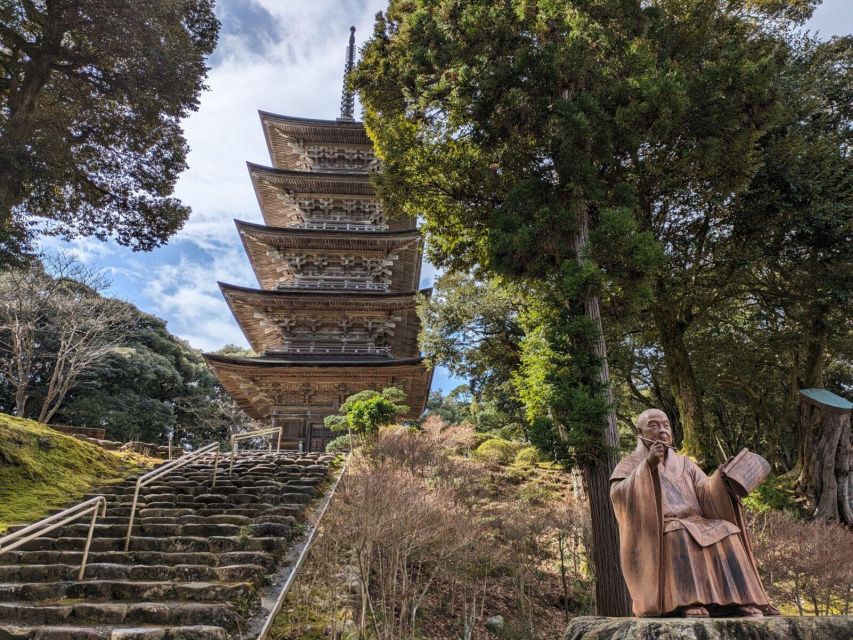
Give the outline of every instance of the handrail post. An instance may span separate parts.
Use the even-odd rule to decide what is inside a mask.
[[[95,525],[100,511],[102,517],[106,515],[106,499],[102,494],[53,515],[42,519],[15,532],[0,538],[0,554],[10,551],[61,527],[65,527],[72,522],[92,512],[87,538],[78,575],[78,580],[82,580],[85,570]]]
[[[220,455],[220,451],[216,451],[214,459],[214,463],[213,478],[211,488],[215,488],[216,484],[218,469],[218,464]]]
[[[128,526],[124,548],[125,552],[129,551],[129,548],[132,530],[139,493],[141,486],[137,481],[129,519]]]
[[[82,581],[87,563],[89,551],[93,536],[95,526],[99,511],[102,511],[101,516],[103,518],[106,514],[106,501],[104,498],[103,501],[96,503],[95,507],[93,510],[85,546],[83,552],[81,564],[78,575],[78,581]]]

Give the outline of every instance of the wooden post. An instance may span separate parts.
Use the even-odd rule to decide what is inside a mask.
[[[805,497],[814,518],[829,522],[853,525],[853,448],[851,444],[851,410],[853,403],[824,389],[801,389],[800,394],[799,426],[802,440],[803,464],[798,483],[799,492]]]

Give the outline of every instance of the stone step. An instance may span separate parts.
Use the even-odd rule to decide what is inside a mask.
[[[21,625],[86,625],[99,624],[122,625],[212,625],[230,631],[236,630],[240,623],[240,615],[229,605],[217,603],[155,602],[136,603],[87,601],[79,603],[57,604],[0,603],[0,627],[5,623]]]
[[[197,602],[245,602],[254,596],[255,586],[248,582],[223,583],[219,582],[174,582],[103,580],[82,581],[13,583],[0,583],[0,602],[31,601],[42,601],[66,598],[74,599],[131,600],[139,602],[152,602],[166,600],[177,600]]]
[[[287,544],[285,539],[278,537],[258,537],[239,535],[241,536],[215,536],[205,537],[173,536],[165,537],[131,536],[129,551],[192,552],[202,552],[209,551],[215,553],[238,551],[268,551],[272,552],[283,551]],[[87,539],[80,537],[64,537],[55,539],[49,538],[37,538],[26,543],[18,548],[27,551],[41,551],[48,550],[69,551],[82,550]],[[125,538],[121,537],[93,538],[89,551],[124,551]]]
[[[209,552],[186,552],[182,553],[123,551],[112,552],[90,552],[88,562],[96,564],[155,565],[203,565],[212,567],[245,564],[264,566],[268,570],[272,569],[276,564],[275,555],[265,552],[242,551],[217,554]],[[16,550],[0,555],[0,566],[19,565],[34,565],[58,563],[79,566],[82,559],[82,551],[20,551]]]
[[[217,581],[230,582],[247,581],[258,582],[267,570],[265,566],[252,564],[241,564],[218,566],[191,564],[148,564],[107,563],[89,562],[86,567],[84,576],[86,580],[119,580],[196,582],[203,581]],[[80,564],[55,564],[36,564],[4,565],[0,566],[0,582],[25,582],[72,581],[77,579]]]
[[[98,627],[50,626],[28,627],[13,625],[0,625],[0,640],[228,640],[228,635],[224,628],[206,625],[166,627],[116,627],[112,628]]]
[[[96,522],[84,580],[76,580],[89,527],[83,520],[58,529],[0,556],[0,640],[24,638],[36,640],[222,640],[245,637],[246,619],[279,559],[288,548],[298,522],[304,521],[307,506],[330,476],[328,455],[254,451],[236,455],[232,473],[228,474],[229,456],[221,456],[215,486],[212,456],[166,474],[140,490],[129,552],[123,551],[137,477],[98,488],[91,495],[105,495],[108,513]]]
[[[244,516],[223,514],[219,515],[203,516],[196,515],[192,510],[185,510],[189,512],[179,515],[144,517],[136,516],[134,522],[143,526],[147,524],[232,524],[240,526],[252,523],[254,519]],[[126,526],[129,518],[125,516],[112,516],[108,515],[97,520],[98,524],[117,524]]]
[[[219,523],[210,523],[192,524],[139,522],[134,520],[133,530],[137,535],[150,536],[235,536],[242,534],[241,525]],[[109,524],[98,522],[93,528],[93,537],[98,538],[121,537],[127,534],[127,518],[123,523]],[[86,537],[90,524],[81,522],[62,527],[51,532],[45,536],[54,538],[69,537]]]

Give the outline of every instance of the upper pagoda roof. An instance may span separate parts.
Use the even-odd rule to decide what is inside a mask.
[[[393,267],[389,267],[391,273],[390,290],[397,292],[411,291],[416,288],[420,280],[421,260],[420,252],[422,237],[418,229],[379,231],[316,230],[294,228],[274,227],[234,220],[249,260],[262,288],[275,290],[281,282],[291,282],[298,274],[284,257],[288,255],[309,254],[326,254],[338,260],[343,256],[361,256],[384,261],[393,255]]]
[[[372,156],[373,147],[361,122],[345,120],[325,120],[287,116],[258,111],[272,162],[275,167],[310,170],[313,163],[305,154],[308,147],[327,147],[360,150]]]
[[[234,220],[241,237],[249,236],[278,248],[301,248],[305,247],[341,250],[362,248],[366,249],[376,243],[405,245],[422,238],[420,231],[415,228],[400,230],[368,231],[336,230],[331,229],[319,230],[288,227],[276,227],[239,220]]]
[[[235,299],[247,304],[272,306],[286,308],[297,306],[301,309],[319,309],[332,308],[338,310],[361,309],[369,305],[396,306],[409,307],[415,304],[414,296],[418,293],[430,296],[433,288],[423,288],[418,291],[402,292],[331,290],[292,289],[278,290],[266,290],[218,282],[221,291],[226,300]]]
[[[377,197],[370,183],[369,173],[350,171],[324,172],[311,172],[269,167],[253,163],[246,162],[257,195],[259,182],[264,181],[281,187],[290,194],[309,194],[357,196],[373,198]],[[259,202],[263,205],[259,195]]]
[[[204,353],[204,357],[209,362],[248,370],[253,369],[278,369],[294,367],[317,368],[352,368],[364,371],[371,368],[394,368],[404,366],[423,365],[424,357],[380,360],[372,359],[356,360],[345,358],[333,360],[312,361],[302,358],[290,358],[283,356],[261,356],[251,357],[229,356]]]
[[[321,318],[330,319],[332,326],[346,318],[355,321],[354,328],[368,317],[373,322],[388,322],[387,343],[381,346],[389,348],[385,356],[410,357],[418,355],[417,336],[420,326],[416,311],[417,300],[414,291],[403,293],[334,290],[329,292],[303,289],[291,290],[265,290],[242,287],[219,282],[219,286],[231,311],[255,353],[270,353],[282,350],[288,339],[293,340],[294,323],[316,322]],[[320,326],[312,325],[312,340],[324,340],[323,321]],[[291,325],[289,332],[285,334],[281,322],[286,318]],[[347,342],[360,343],[365,337],[351,336]],[[356,345],[350,353],[364,353],[363,346]],[[323,353],[322,348],[310,350],[312,354]],[[428,296],[431,289],[425,289],[420,292]]]

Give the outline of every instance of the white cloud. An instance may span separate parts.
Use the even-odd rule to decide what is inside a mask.
[[[175,194],[192,207],[194,213],[177,237],[208,247],[210,243],[237,242],[232,218],[260,221],[261,217],[245,164],[246,160],[269,165],[269,158],[257,113],[258,109],[289,115],[332,119],[338,115],[344,60],[350,22],[358,27],[357,34],[362,41],[371,33],[374,13],[385,6],[385,2],[329,0],[290,2],[262,0],[260,4],[274,23],[263,25],[265,31],[279,36],[273,40],[264,39],[261,48],[250,31],[258,26],[244,23],[245,33],[224,32],[216,55],[218,63],[211,71],[208,80],[209,91],[202,96],[200,109],[184,122],[184,130],[190,146],[189,170],[180,178]],[[222,18],[228,19],[229,8],[226,2]]]
[[[228,343],[247,345],[245,339],[228,308],[217,285],[217,281],[229,281],[249,285],[255,284],[251,268],[242,251],[242,247],[225,246],[216,251],[182,256],[177,264],[165,264],[155,267],[144,285],[146,298],[150,301],[146,306],[151,312],[169,319],[170,331],[189,341],[194,347],[206,350],[215,350]]]
[[[60,252],[73,256],[82,262],[89,264],[101,262],[115,251],[114,246],[109,243],[100,241],[94,238],[86,237],[69,242],[56,237],[44,237],[39,240],[40,250],[45,253]]]

